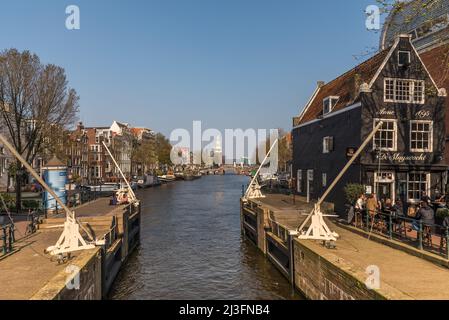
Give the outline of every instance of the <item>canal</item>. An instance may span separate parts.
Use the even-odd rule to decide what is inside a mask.
[[[155,188],[140,191],[139,196],[143,202],[141,246],[130,258],[118,277],[110,294],[110,299],[301,299],[287,281],[262,254],[250,243],[240,236],[239,198],[241,194],[241,186],[248,183],[248,178],[243,176],[226,175],[224,176],[206,176],[196,181],[181,181]]]

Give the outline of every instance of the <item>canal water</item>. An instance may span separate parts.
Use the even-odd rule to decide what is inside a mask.
[[[117,278],[110,295],[111,299],[300,299],[299,295],[294,291],[288,282],[262,254],[250,243],[242,238],[240,230],[239,201],[241,194],[241,185],[249,183],[248,178],[243,176],[227,175],[223,176],[206,176],[194,181],[181,181],[159,187],[140,191],[138,196],[143,201],[141,233],[141,246],[129,259]]]

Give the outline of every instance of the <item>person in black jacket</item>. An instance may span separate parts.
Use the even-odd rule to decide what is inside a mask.
[[[420,209],[418,211],[416,217],[416,222],[413,223],[413,228],[417,231],[419,230],[419,226],[418,222],[421,221],[424,226],[426,225],[430,225],[431,226],[435,224],[435,217],[434,210],[431,208],[426,200],[422,200],[421,203]]]

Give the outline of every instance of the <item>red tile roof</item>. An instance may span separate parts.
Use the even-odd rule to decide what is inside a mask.
[[[449,44],[446,44],[420,54],[422,60],[429,72],[439,88],[445,88],[449,93]]]
[[[294,120],[294,126],[297,126],[318,118],[322,116],[323,108],[323,100],[328,97],[333,96],[338,96],[339,98],[337,104],[333,107],[332,112],[335,112],[355,103],[359,97],[358,87],[364,82],[369,83],[376,73],[389,53],[390,49],[386,49],[342,75],[321,87],[316,96],[302,116]]]

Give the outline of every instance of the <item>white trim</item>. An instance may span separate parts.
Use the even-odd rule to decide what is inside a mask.
[[[400,36],[395,39],[395,41],[389,52],[385,58],[383,62],[376,72],[374,76],[371,80],[369,84],[369,89],[372,89],[372,87],[382,71],[387,63],[391,57],[393,53],[398,45],[400,40]]]
[[[418,52],[412,42],[411,45],[412,49],[426,72],[428,76],[431,80],[432,84],[433,84],[435,89],[438,91],[439,91],[439,89],[437,85],[432,76],[428,70],[426,66],[422,60]]]
[[[384,102],[391,103],[399,103],[418,104],[422,105],[425,104],[426,98],[426,90],[425,81],[423,80],[413,79],[397,78],[393,78],[385,77],[384,80],[384,86],[383,90],[384,94]],[[397,81],[402,81],[412,83],[414,84],[409,86],[409,100],[397,100],[396,93],[397,85]],[[421,84],[423,88],[422,96],[422,100],[420,102],[414,101],[415,96],[414,98],[415,83],[421,83]],[[386,96],[386,82],[388,81],[392,81],[394,82],[393,87],[393,93],[395,97],[394,99],[387,99]]]
[[[409,193],[410,187],[409,189],[410,179],[410,174],[425,174],[426,176],[426,194],[429,195],[431,191],[431,174],[427,172],[413,171],[411,171],[407,173],[407,195],[406,193],[407,202],[414,202],[412,203],[419,202],[421,198],[421,196],[420,195],[418,199],[413,199],[409,198]],[[417,182],[415,181],[414,181],[415,183]]]
[[[411,62],[411,52],[407,50],[398,50],[397,57],[397,62],[398,66],[403,67],[401,66],[409,65]],[[408,54],[408,63],[406,64],[400,64],[400,55],[402,53],[404,53]]]
[[[314,119],[294,127],[291,129],[293,130],[309,125],[313,123],[321,121],[324,119],[326,119],[342,113],[347,112],[354,109],[361,107],[361,102],[357,102],[357,103],[350,105],[334,112],[332,112],[326,115],[321,118]]]
[[[372,89],[372,87],[387,63],[391,57],[394,51],[398,45],[401,38],[401,36],[397,36],[394,43],[391,48],[388,54],[380,67],[377,71],[375,75],[371,80],[370,84],[369,85],[369,89]],[[430,73],[429,72],[426,66],[422,60],[417,50],[413,44],[411,40],[411,35],[409,35],[409,42],[413,51],[418,58],[418,59],[426,72],[432,83],[437,90],[438,91],[439,89]]]
[[[332,141],[333,144],[333,137],[331,136],[324,136],[322,142],[323,147],[322,152],[324,154],[328,154],[332,152],[331,148],[329,148],[329,141]]]
[[[410,120],[409,123],[409,138],[410,148],[410,152],[433,153],[433,134],[434,136],[433,129],[433,121],[431,120]],[[430,130],[429,145],[430,149],[412,149],[411,144],[412,146],[412,124],[415,123],[426,123],[430,125],[429,130]]]
[[[376,126],[378,122],[383,121],[384,123],[389,122],[393,122],[394,126],[393,130],[394,134],[393,139],[393,148],[379,148],[381,152],[382,151],[389,151],[393,152],[397,151],[397,142],[398,138],[397,119],[386,119],[374,118],[373,125],[373,130]],[[373,142],[372,150],[376,150],[376,146],[375,141],[377,133],[381,132],[382,130],[383,129],[379,129],[379,130],[373,137],[372,144]]]
[[[300,122],[309,108],[311,104],[312,104],[319,92],[322,87],[323,86],[318,85],[317,86],[313,94],[310,98],[300,115],[299,118],[299,122]]]
[[[324,98],[322,102],[323,104],[323,116],[328,114],[331,113],[334,107],[338,102],[340,98],[339,96],[329,96],[325,98]],[[329,100],[330,102],[329,106],[329,110],[328,112],[324,112],[324,103]],[[331,104],[332,100],[336,100],[335,104]]]
[[[395,188],[396,184],[396,175],[394,171],[382,171],[378,172],[374,172],[374,190],[377,195],[379,195],[379,184],[390,184],[391,201],[394,203],[396,202],[396,192]],[[383,174],[389,174],[393,175],[391,181],[384,181],[380,179],[378,173]]]

